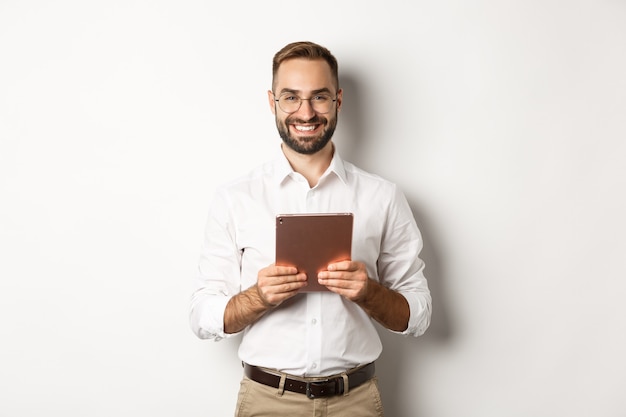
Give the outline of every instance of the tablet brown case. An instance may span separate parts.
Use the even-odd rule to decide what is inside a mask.
[[[333,262],[351,259],[351,253],[353,218],[353,213],[325,213],[323,214],[283,214],[276,216],[276,265],[297,267],[299,272],[306,272],[308,279],[308,285],[301,290],[305,292],[320,291],[329,291],[326,287],[317,282],[317,273],[327,269],[327,265]]]

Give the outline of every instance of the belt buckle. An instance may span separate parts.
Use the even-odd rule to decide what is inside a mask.
[[[335,394],[334,393],[329,393],[324,390],[323,386],[330,383],[331,382],[330,378],[325,380],[308,382],[306,384],[306,395],[309,399],[313,399],[321,397],[324,397]],[[316,386],[321,387],[322,391],[316,396],[311,390],[311,386]]]

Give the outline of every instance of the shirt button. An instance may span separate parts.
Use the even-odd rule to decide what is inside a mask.
[[[315,318],[311,320],[311,324],[315,325],[317,322],[317,321]]]
[[[312,363],[311,367],[312,369],[316,369],[317,368],[317,364],[316,363]]]

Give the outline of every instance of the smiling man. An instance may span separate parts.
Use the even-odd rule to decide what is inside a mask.
[[[431,298],[419,253],[422,247],[422,239],[404,195],[393,183],[357,168],[339,156],[332,142],[344,94],[339,85],[337,61],[328,49],[310,42],[296,42],[286,46],[274,56],[272,90],[268,91],[268,99],[282,142],[275,159],[220,187],[212,200],[190,314],[191,327],[199,338],[219,340],[242,332],[239,353],[244,369],[235,416],[384,416],[374,365],[382,350],[382,345],[373,321],[397,333],[415,336],[422,335],[430,323]],[[328,291],[302,291],[307,285],[307,275],[295,268],[275,264],[275,216],[286,213],[340,213],[353,212],[352,259],[329,264],[326,270],[319,272],[317,279]]]
[[[285,144],[295,152],[310,155],[324,149],[330,141],[334,133],[337,123],[337,115],[341,106],[342,92],[338,86],[337,76],[326,61],[293,58],[284,62],[275,70],[273,91],[268,91],[270,106],[276,117],[276,122],[279,133]],[[301,74],[308,74],[308,77],[302,77]],[[301,99],[309,95],[308,99]]]

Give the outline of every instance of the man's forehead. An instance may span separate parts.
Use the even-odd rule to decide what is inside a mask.
[[[330,67],[327,62],[322,59],[315,59],[315,60],[300,58],[294,58],[282,62],[277,71],[275,82],[276,84],[284,82],[310,82],[311,80],[322,81],[328,83],[332,83],[333,79],[332,73]]]

